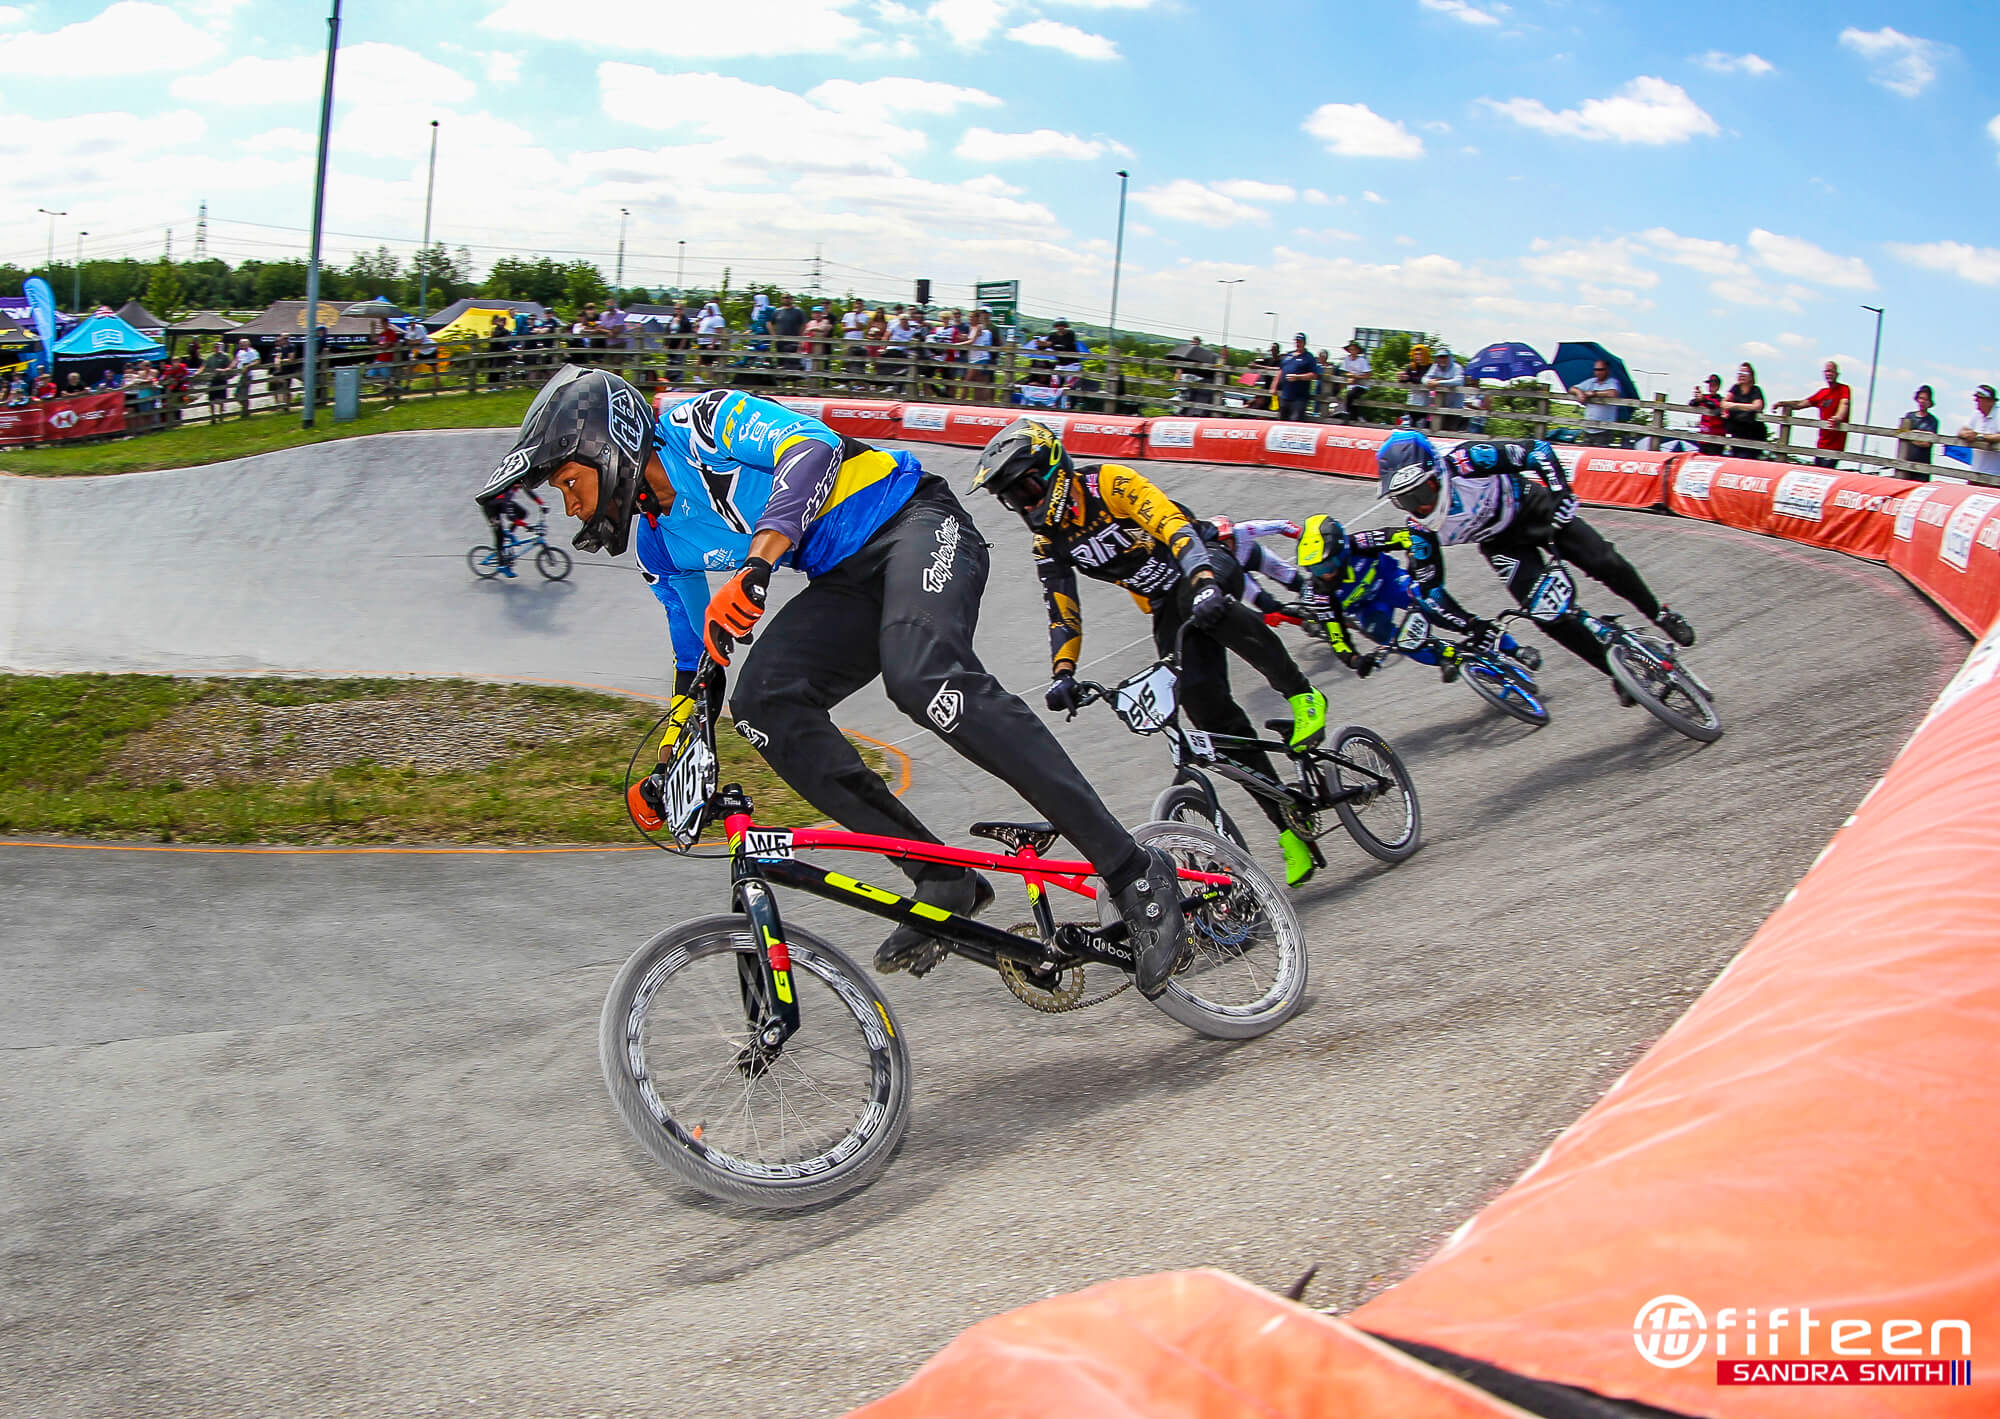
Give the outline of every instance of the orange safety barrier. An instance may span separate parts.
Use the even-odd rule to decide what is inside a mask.
[[[1668,506],[1676,513],[1836,550],[1877,561],[1887,559],[1893,523],[1903,496],[1918,485],[1902,480],[1752,460],[1688,455],[1676,463],[1668,477]]]
[[[894,1393],[855,1412],[852,1419],[1254,1419],[1327,1419],[1355,1415],[1392,1415],[1399,1419],[1527,1419],[1525,1412],[1434,1370],[1337,1320],[1297,1306],[1218,1271],[1189,1271],[1111,1282],[1006,1313],[970,1328]]]
[[[1578,497],[1585,503],[1633,508],[1654,508],[1666,505],[1665,472],[1680,455],[1659,452],[1564,445],[1557,448]]]
[[[1915,485],[1902,484],[1903,492],[1891,523],[1887,561],[1968,630],[1977,632],[2000,617],[2000,497],[1992,488],[1935,482]]]
[[[818,416],[833,431],[865,440],[892,441],[905,437],[900,430],[901,402],[891,400],[844,399],[826,399]]]

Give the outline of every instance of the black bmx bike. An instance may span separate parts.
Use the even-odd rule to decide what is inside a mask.
[[[780,919],[777,889],[800,891],[894,923],[918,923],[957,956],[993,970],[1021,1002],[1045,1014],[1065,1013],[1108,999],[1130,985],[1134,962],[1127,932],[1089,862],[1043,857],[1058,833],[1043,822],[980,822],[969,830],[1005,849],[994,853],[837,830],[759,827],[750,797],[735,783],[720,788],[708,694],[713,665],[705,659],[691,695],[695,708],[673,744],[664,785],[661,837],[639,830],[667,851],[729,862],[727,910],[670,926],[637,949],[611,983],[600,1018],[600,1063],[611,1098],[626,1127],[649,1156],[710,1197],[767,1209],[824,1203],[871,1182],[886,1169],[909,1124],[911,1069],[905,1029],[867,971],[833,942]],[[1284,893],[1242,849],[1197,822],[1148,822],[1133,832],[1139,844],[1165,851],[1178,868],[1188,932],[1173,974],[1155,1006],[1202,1035],[1231,1041],[1264,1035],[1291,1017],[1303,1001],[1308,969],[1304,935]],[[799,859],[810,850],[844,851],[1012,874],[1024,882],[1030,919],[1004,930]],[[1056,920],[1050,888],[1096,900],[1096,923]],[[696,852],[705,829],[721,824],[727,852]]]
[[[1318,747],[1294,750],[1289,743],[1291,720],[1268,720],[1264,726],[1280,736],[1272,741],[1208,733],[1179,723],[1177,651],[1115,686],[1079,681],[1078,709],[1101,701],[1135,734],[1164,736],[1174,757],[1174,780],[1151,804],[1154,820],[1205,824],[1240,848],[1248,848],[1241,831],[1219,801],[1211,773],[1239,785],[1255,797],[1278,806],[1287,824],[1306,841],[1317,866],[1326,865],[1319,841],[1330,828],[1329,813],[1366,853],[1392,865],[1408,859],[1421,846],[1421,813],[1414,784],[1395,749],[1381,735],[1361,726],[1342,727]],[[1285,756],[1294,777],[1290,783],[1267,776],[1229,757],[1231,752],[1254,748]]]
[[[1497,619],[1519,618],[1550,625],[1569,620],[1581,625],[1604,647],[1612,676],[1624,694],[1646,708],[1657,720],[1698,742],[1714,742],[1725,730],[1711,690],[1686,664],[1680,648],[1661,635],[1632,628],[1615,615],[1595,616],[1577,604],[1575,579],[1566,563],[1549,551],[1549,564],[1527,596],[1523,607],[1502,612]]]

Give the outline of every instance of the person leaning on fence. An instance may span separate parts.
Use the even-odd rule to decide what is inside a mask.
[[[2000,410],[1996,410],[1996,394],[1994,386],[1982,383],[1974,392],[1975,412],[1959,432],[1959,436],[1972,450],[1971,467],[1976,473],[2000,475]]]
[[[1838,364],[1830,360],[1823,365],[1824,386],[1806,399],[1779,401],[1773,406],[1776,413],[1787,416],[1798,409],[1810,407],[1817,411],[1821,422],[1817,445],[1820,452],[1813,461],[1816,466],[1832,469],[1838,465],[1838,454],[1845,451],[1847,440],[1845,426],[1851,414],[1852,388],[1840,382]]]
[[[1688,404],[1699,412],[1697,433],[1712,438],[1726,432],[1722,410],[1721,381],[1719,374],[1710,373],[1704,384],[1695,385]],[[1719,442],[1703,441],[1698,444],[1699,451],[1710,456],[1718,455],[1722,450]]]
[[[1360,407],[1360,401],[1367,395],[1373,376],[1373,366],[1359,341],[1350,340],[1343,348],[1344,358],[1339,367],[1343,385],[1341,396],[1343,415],[1350,423],[1366,422],[1368,416]]]
[[[1425,375],[1424,384],[1439,409],[1459,410],[1464,407],[1465,368],[1455,360],[1447,346],[1439,345],[1434,352],[1431,366]],[[1440,417],[1440,431],[1445,432],[1460,432],[1465,421],[1459,417],[1445,415]]]
[[[1297,422],[1308,419],[1310,400],[1320,376],[1321,365],[1308,348],[1308,338],[1305,332],[1297,332],[1293,338],[1293,350],[1281,358],[1277,376],[1279,396],[1278,415],[1281,420]]]
[[[1898,425],[1899,432],[1939,433],[1939,422],[1933,410],[1934,394],[1930,385],[1924,384],[1914,391],[1915,408],[1903,415]],[[1933,459],[1934,444],[1899,439],[1897,457],[1904,461],[1930,465]],[[1896,470],[1893,475],[1907,480],[1929,482],[1931,474],[1927,471]]]
[[[1570,392],[1583,406],[1583,416],[1587,424],[1602,425],[1618,422],[1621,411],[1618,402],[1623,397],[1622,388],[1611,375],[1608,362],[1599,359],[1593,366],[1592,375],[1570,387]],[[1623,437],[1606,428],[1590,428],[1585,433],[1581,442],[1595,446],[1624,446]]]
[[[1431,363],[1431,351],[1428,345],[1418,344],[1411,347],[1406,365],[1396,376],[1397,382],[1405,387],[1406,403],[1411,412],[1406,416],[1412,428],[1425,429],[1430,426],[1429,410],[1432,404],[1432,397],[1424,382],[1427,377]]]
[[[229,379],[233,362],[219,339],[203,360],[200,369],[200,374],[206,393],[210,423],[219,423],[225,415]]]
[[[1768,441],[1769,431],[1761,416],[1765,408],[1765,394],[1756,382],[1756,373],[1752,365],[1746,362],[1739,366],[1735,382],[1724,395],[1721,404],[1725,431],[1731,439],[1747,439],[1762,442]],[[1734,456],[1761,460],[1765,455],[1763,449],[1732,444],[1728,452]]]

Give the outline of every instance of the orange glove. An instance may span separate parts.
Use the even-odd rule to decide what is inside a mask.
[[[713,595],[706,609],[704,640],[709,654],[718,664],[727,666],[737,645],[750,643],[750,632],[764,612],[771,564],[753,557]]]
[[[636,824],[647,833],[658,832],[664,825],[663,781],[665,772],[664,768],[631,785],[627,793],[628,810]]]

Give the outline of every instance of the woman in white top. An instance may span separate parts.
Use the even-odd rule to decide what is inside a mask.
[[[995,339],[989,311],[984,308],[974,310],[961,342],[965,346],[966,376],[969,397],[976,399],[991,398],[993,347]]]

